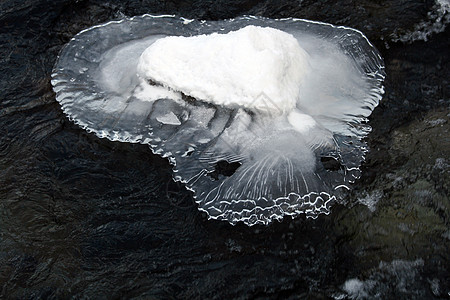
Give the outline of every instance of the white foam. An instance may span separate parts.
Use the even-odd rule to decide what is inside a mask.
[[[420,269],[424,266],[424,260],[420,258],[414,261],[399,260],[394,260],[391,262],[380,262],[378,268],[371,269],[368,273],[370,274],[367,279],[361,280],[357,278],[347,279],[341,288],[347,293],[348,298],[353,299],[387,299],[394,293],[401,296],[406,299],[415,298],[423,292],[416,287],[415,283],[419,276]]]
[[[354,278],[347,280],[344,284],[343,289],[349,295],[351,299],[362,299],[367,297],[368,296],[366,291],[365,290],[365,282],[362,281],[356,278]]]
[[[427,19],[419,23],[414,26],[414,30],[403,33],[394,32],[392,35],[392,41],[396,42],[399,41],[407,43],[411,43],[420,40],[427,41],[430,36],[434,34],[443,32],[450,21],[450,0],[436,0],[431,11],[427,14]]]
[[[302,80],[309,70],[308,55],[300,46],[296,38],[285,32],[268,27],[248,26],[239,30],[223,34],[216,33],[189,37],[171,36],[158,40],[144,51],[140,58],[138,65],[138,74],[145,79],[149,79],[172,89],[201,100],[221,105],[240,106],[262,110],[273,110],[288,111],[295,107]],[[269,101],[259,101],[262,97]]]
[[[375,190],[370,194],[366,194],[365,197],[359,198],[358,201],[360,203],[368,207],[368,208],[371,212],[375,212],[377,203],[380,201],[383,196],[383,191],[379,190]]]

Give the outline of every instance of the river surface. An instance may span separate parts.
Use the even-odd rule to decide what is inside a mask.
[[[449,52],[449,0],[429,1],[398,0],[392,1],[301,1],[242,0],[228,1],[133,1],[3,0],[0,7],[0,299],[106,299],[125,298],[148,299],[286,299],[450,299],[450,221]],[[370,149],[362,169],[364,173],[348,194],[344,204],[333,206],[331,214],[317,219],[289,218],[268,226],[232,226],[224,222],[212,221],[198,211],[191,194],[182,185],[173,182],[169,162],[152,153],[147,146],[112,142],[88,133],[70,122],[62,112],[50,85],[50,75],[60,49],[79,31],[107,21],[145,13],[174,14],[188,18],[215,20],[250,14],[274,18],[287,17],[304,18],[357,28],[367,35],[384,57],[387,75],[383,100],[370,117],[370,124],[373,128],[367,139]]]

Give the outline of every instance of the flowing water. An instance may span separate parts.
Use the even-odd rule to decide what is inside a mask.
[[[448,1],[394,1],[383,3],[368,1],[220,1],[79,1],[57,0],[25,1],[7,0],[0,4],[0,299],[111,298],[165,299],[170,298],[303,298],[338,299],[393,298],[446,299],[450,298],[449,159],[449,30],[445,28],[449,20]],[[113,142],[97,138],[74,125],[63,115],[50,85],[51,70],[61,47],[78,31],[103,22],[144,13],[175,14],[189,18],[215,20],[250,14],[271,17],[299,17],[354,27],[364,32],[382,53],[386,66],[385,97],[369,119],[373,130],[367,140],[371,149],[363,166],[363,175],[348,194],[347,204],[334,206],[330,215],[313,220],[301,217],[266,226],[249,227],[208,220],[197,208],[190,193],[183,186],[172,181],[170,162],[152,154],[147,146]]]

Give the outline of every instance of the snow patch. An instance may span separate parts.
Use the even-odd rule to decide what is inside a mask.
[[[257,101],[262,95],[266,96],[274,107],[270,107],[271,110],[290,111],[295,107],[303,78],[309,71],[309,56],[300,46],[296,38],[291,34],[269,27],[249,26],[224,34],[217,33],[187,37],[181,36],[171,36],[158,40],[145,50],[140,57],[138,65],[138,73],[141,78],[147,79],[200,100],[220,105],[233,106],[240,106],[262,110],[268,110],[267,105],[261,105],[261,101]]]

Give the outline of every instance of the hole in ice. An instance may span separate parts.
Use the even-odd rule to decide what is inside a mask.
[[[217,162],[214,167],[214,171],[207,174],[215,180],[219,180],[219,176],[221,175],[226,176],[228,177],[233,175],[239,167],[240,167],[241,163],[237,162],[230,163],[224,160]]]
[[[232,223],[243,222],[248,225],[263,224],[289,216],[305,215],[314,218],[323,213],[328,215],[332,203],[341,197],[340,187],[346,187],[360,176],[360,166],[368,149],[363,139],[370,131],[367,119],[383,94],[384,66],[381,56],[362,33],[351,28],[292,18],[276,20],[250,16],[220,21],[189,21],[177,17],[144,15],[95,26],[79,33],[60,52],[52,74],[52,82],[57,99],[66,115],[77,124],[101,137],[116,141],[148,144],[154,153],[168,158],[173,165],[174,179],[193,191],[198,207],[210,217]]]

